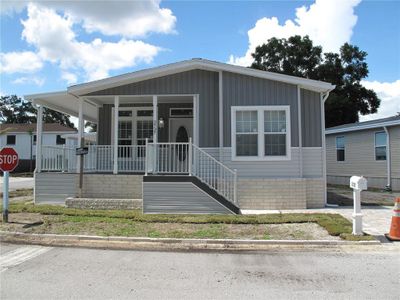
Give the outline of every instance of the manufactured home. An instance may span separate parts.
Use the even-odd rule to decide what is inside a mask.
[[[328,83],[242,67],[201,59],[192,59],[91,82],[70,86],[65,91],[32,95],[24,97],[37,107],[40,121],[44,106],[79,118],[79,134],[83,136],[84,120],[97,123],[97,145],[90,145],[82,163],[75,153],[75,149],[49,150],[47,145],[38,138],[38,164],[35,175],[35,203],[58,202],[63,203],[68,196],[95,199],[143,199],[143,212],[151,213],[240,213],[240,209],[281,209],[323,207],[326,202],[324,112],[324,102],[334,86]],[[84,172],[82,189],[78,188],[79,176],[77,171],[82,164]],[[38,122],[38,132],[42,131]]]
[[[326,130],[327,179],[328,183],[332,184],[349,185],[349,178],[353,175],[362,175],[367,178],[369,187],[400,191],[400,115],[369,121],[342,125],[330,128]]]

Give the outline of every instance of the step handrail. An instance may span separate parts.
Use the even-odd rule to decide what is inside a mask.
[[[224,197],[231,202],[237,205],[237,170],[233,168],[233,170],[199,147],[193,144],[192,144],[194,160],[192,157],[193,164],[194,164],[192,173],[203,182],[208,186]],[[220,168],[220,170],[210,170],[206,171],[206,175],[211,175],[211,180],[209,176],[202,176],[201,171],[201,164],[197,163],[197,155],[198,155],[195,151],[207,158],[210,161]],[[208,161],[206,166],[210,167]],[[221,170],[226,172],[227,174],[222,173]],[[218,178],[212,177],[216,175]]]

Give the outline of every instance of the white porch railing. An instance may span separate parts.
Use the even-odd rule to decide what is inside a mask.
[[[232,170],[203,150],[190,142],[188,143],[148,143],[146,140],[146,145],[138,145],[118,146],[118,172],[142,172],[146,174],[175,174],[195,176],[208,186],[231,202],[236,203],[237,195],[237,174],[236,170]],[[69,172],[76,172],[77,162],[78,157],[75,153],[76,149],[59,146],[42,146],[42,153],[41,170],[46,171]],[[90,145],[88,150],[88,154],[84,156],[84,172],[113,172],[114,168],[114,147],[111,145]]]
[[[47,171],[70,172],[76,172],[77,162],[79,158],[75,153],[77,149],[60,146],[42,146],[42,156],[41,171]],[[114,148],[110,145],[90,145],[88,148],[88,154],[84,156],[84,172],[113,172],[114,156]],[[144,172],[145,168],[145,156],[146,150],[144,145],[142,146],[135,145],[133,146],[118,146],[118,172]]]
[[[145,174],[182,174],[191,176],[195,176],[212,189],[233,203],[237,204],[237,171],[229,168],[220,162],[212,156],[200,148],[190,143],[147,143],[146,169]]]
[[[42,146],[42,151],[41,170],[46,171],[72,172],[76,170],[76,163],[75,148],[69,148],[61,146]]]

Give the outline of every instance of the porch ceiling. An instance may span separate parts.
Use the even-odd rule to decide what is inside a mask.
[[[73,95],[64,91],[60,92],[49,93],[28,95],[23,97],[27,100],[35,104],[43,106],[54,110],[59,112],[68,114],[75,117],[79,117],[79,105],[78,98]],[[85,120],[97,123],[97,107],[94,103],[85,102],[83,108],[83,114]]]

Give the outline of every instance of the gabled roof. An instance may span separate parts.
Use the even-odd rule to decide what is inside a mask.
[[[396,115],[391,117],[373,120],[369,121],[361,122],[346,124],[329,128],[326,129],[325,132],[327,135],[330,134],[346,132],[362,130],[368,129],[379,128],[386,126],[391,126],[400,125],[400,115]]]
[[[36,132],[37,125],[36,123],[28,124],[17,124],[11,123],[13,124],[0,124],[0,130],[2,133],[4,129],[7,133],[28,133],[29,131]],[[76,129],[71,128],[57,123],[44,123],[43,126],[43,132],[63,132],[61,133],[70,132],[76,132]]]
[[[68,92],[79,96],[105,89],[158,77],[195,69],[199,69],[213,71],[222,71],[236,73],[261,78],[267,79],[298,85],[302,88],[319,92],[327,92],[332,90],[336,87],[330,83],[293,76],[259,70],[217,62],[199,58],[195,58],[190,60],[186,60],[153,68],[146,69],[117,76],[81,84],[73,85],[68,88]]]

